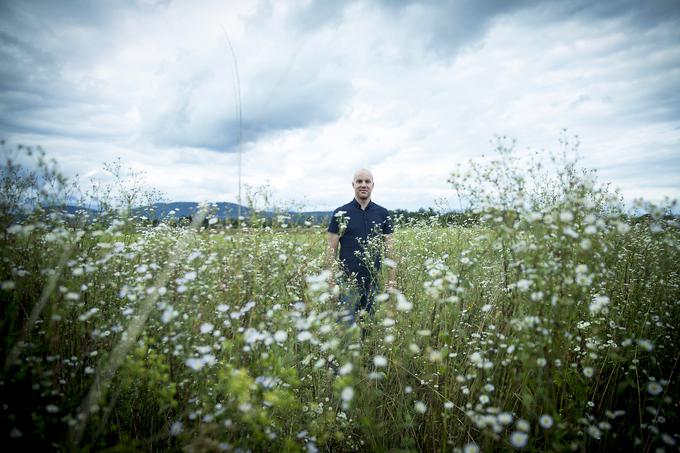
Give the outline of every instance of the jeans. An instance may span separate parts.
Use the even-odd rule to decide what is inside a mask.
[[[359,286],[346,284],[342,284],[339,297],[340,302],[343,308],[344,312],[341,318],[342,320],[351,324],[355,323],[355,317],[356,313],[362,310],[366,311],[371,315],[374,311],[374,304],[376,292],[375,286],[371,284]]]

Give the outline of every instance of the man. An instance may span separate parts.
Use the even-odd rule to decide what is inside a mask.
[[[390,253],[393,228],[387,209],[372,202],[371,198],[374,182],[372,173],[366,169],[360,169],[355,172],[352,184],[354,191],[354,199],[349,203],[334,210],[328,229],[328,255],[329,261],[336,259],[340,247],[339,263],[344,275],[341,302],[346,305],[352,320],[356,311],[365,310],[371,314],[378,283],[377,278],[381,263],[381,259],[385,248]],[[387,287],[394,287],[394,268],[392,266]]]

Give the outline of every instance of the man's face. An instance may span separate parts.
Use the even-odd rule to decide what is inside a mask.
[[[355,196],[357,200],[366,200],[370,199],[374,184],[371,174],[365,171],[361,171],[356,174],[352,183],[352,188],[353,186],[355,192]]]

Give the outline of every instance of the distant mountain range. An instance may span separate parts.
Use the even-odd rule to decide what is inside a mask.
[[[192,216],[198,211],[199,202],[171,202],[169,203],[158,203],[154,204],[155,218],[165,218],[169,215],[171,211],[174,211],[174,216],[178,218]],[[285,212],[277,211],[260,211],[258,215],[262,215],[266,218],[270,218],[275,215],[286,215],[291,217],[291,220],[298,221],[303,221],[306,219],[311,219],[317,222],[330,218],[332,211],[289,211]],[[225,202],[211,203],[217,207],[216,216],[221,219],[229,218],[234,220],[239,214],[239,205],[235,203]],[[247,218],[251,215],[251,209],[241,205],[240,215]],[[145,212],[144,209],[139,212]]]
[[[168,203],[154,203],[153,210],[146,208],[135,208],[133,211],[135,215],[142,215],[152,219],[164,219],[168,217],[172,214],[175,218],[190,217],[196,214],[198,210],[199,203],[195,202],[172,202]],[[289,211],[285,212],[277,211],[258,211],[258,215],[263,216],[268,219],[272,218],[275,215],[285,215],[290,217],[290,221],[295,222],[300,222],[309,219],[315,223],[323,222],[329,219],[332,213],[331,211]],[[239,205],[235,203],[225,202],[210,203],[217,208],[215,215],[220,219],[236,219],[239,214]],[[70,205],[66,207],[66,212],[73,213],[85,211],[94,214],[96,210]],[[241,205],[240,216],[247,218],[251,215],[251,209]]]

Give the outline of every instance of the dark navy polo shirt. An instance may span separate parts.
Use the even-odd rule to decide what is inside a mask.
[[[334,210],[328,228],[328,232],[340,235],[340,260],[347,274],[356,273],[358,283],[363,283],[365,287],[372,282],[370,269],[361,258],[364,251],[366,242],[371,238],[393,233],[393,226],[387,209],[370,201],[364,211],[354,198],[351,202]],[[380,269],[380,254],[376,254],[373,259],[376,272]],[[342,218],[347,226],[341,234],[340,230]]]

